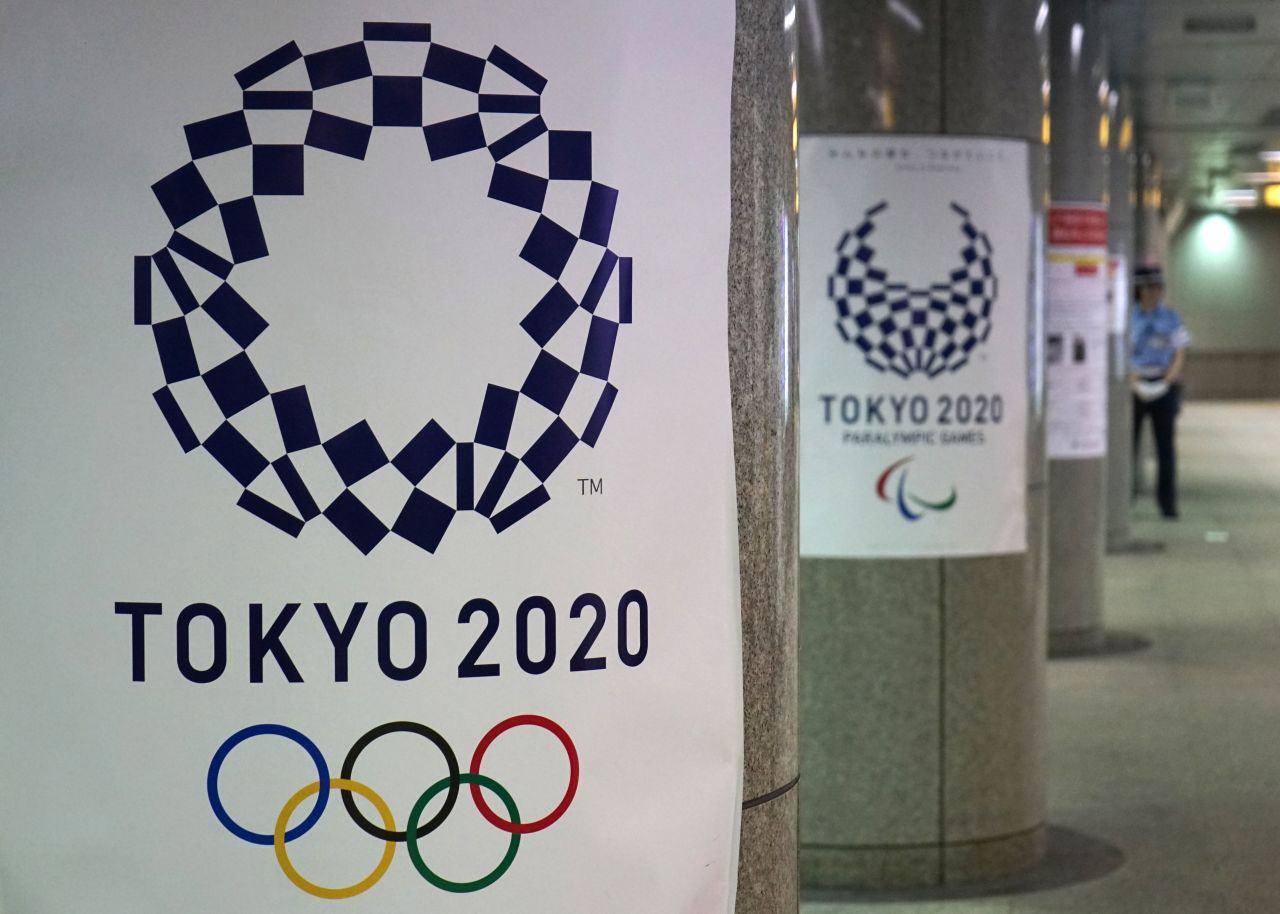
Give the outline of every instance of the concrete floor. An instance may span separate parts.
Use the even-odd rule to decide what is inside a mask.
[[[1093,659],[1055,660],[1050,665],[1050,821],[1062,828],[1052,864],[1034,877],[1029,891],[960,900],[808,900],[802,914],[849,914],[872,911],[888,914],[1049,914],[1280,914],[1280,402],[1188,404],[1179,424],[1182,521],[1162,522],[1148,496],[1134,504],[1134,536],[1167,541],[1165,553],[1108,557],[1106,571],[1106,616],[1109,629],[1150,639],[1147,650]],[[1109,871],[1108,875],[1061,887],[1074,870]]]

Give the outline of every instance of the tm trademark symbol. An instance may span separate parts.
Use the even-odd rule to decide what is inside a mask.
[[[577,481],[579,485],[581,495],[596,495],[603,494],[603,478],[578,478]]]

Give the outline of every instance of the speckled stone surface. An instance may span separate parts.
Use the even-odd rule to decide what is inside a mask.
[[[744,810],[742,822],[742,854],[740,859],[737,914],[790,914],[798,910],[797,838],[796,829],[798,794],[794,788],[764,804]]]
[[[936,133],[942,130],[942,63],[938,51],[941,4],[936,0],[911,4],[922,28],[916,30],[893,13],[888,4],[874,0],[804,0],[797,4],[801,77],[798,86],[799,108],[803,131],[808,134],[836,134],[852,132],[891,132]]]
[[[1029,609],[1041,606],[1045,541],[1041,524],[1030,523],[1027,555],[995,557],[984,561],[952,560],[945,562],[944,674],[943,833],[947,844],[988,840],[995,836],[1021,832],[1044,824],[1046,803],[1044,706],[1045,702],[1045,615]],[[1043,518],[1043,498],[1031,498],[1027,509],[1035,519]],[[1036,858],[1021,862],[1026,867]]]
[[[1050,188],[1052,200],[1072,202],[1102,202],[1107,188],[1107,153],[1099,143],[1099,121],[1105,109],[1104,101],[1100,99],[1100,84],[1106,77],[1105,42],[1098,0],[1055,0],[1050,6],[1049,20],[1050,34],[1049,62],[1052,87],[1050,110],[1052,125]],[[1083,27],[1078,56],[1073,52],[1072,33],[1075,26]]]
[[[1000,136],[1020,136],[1038,143],[1043,110],[1042,75],[1046,68],[1047,43],[1033,29],[1040,3],[1036,0],[944,0],[941,4],[945,25],[942,52],[944,72],[943,116],[942,133]]]
[[[978,841],[949,844],[944,848],[942,863],[946,882],[960,883],[992,879],[1026,870],[1028,860],[1038,861],[1043,859],[1047,850],[1048,828],[1042,824],[1025,832]]]
[[[856,561],[826,559],[803,561],[801,573],[801,752],[802,860],[814,849],[862,845],[919,844],[935,841],[939,830],[941,647],[939,636],[942,586],[941,564],[935,560]]]
[[[1054,460],[1050,462],[1049,506],[1050,518],[1049,558],[1049,642],[1052,653],[1099,649],[1103,642],[1103,620],[1102,565],[1105,542],[1106,514],[1105,507],[1106,461],[1101,459],[1085,460]]]
[[[1103,110],[1098,88],[1105,75],[1105,51],[1098,0],[1056,0],[1050,7],[1050,64],[1053,87],[1051,107],[1053,126],[1050,166],[1051,199],[1066,202],[1102,202],[1107,188],[1107,155],[1098,142],[1098,123]],[[1070,642],[1072,650],[1100,646],[1103,638],[1102,559],[1105,547],[1107,474],[1105,458],[1051,460],[1049,494],[1049,614],[1050,648],[1055,652]],[[1077,60],[1071,45],[1071,31],[1075,24],[1083,25],[1084,35]]]
[[[784,31],[785,0],[738,0],[731,119],[731,235],[728,267],[730,368],[738,499],[742,605],[745,772],[744,796],[747,803],[793,782],[798,775],[796,657],[797,613],[795,346],[797,337],[793,274],[795,267],[795,159],[792,145],[794,32]],[[797,910],[795,800],[778,800],[744,812],[738,911],[756,914],[788,914]]]
[[[807,847],[802,849],[800,871],[802,885],[809,890],[837,889],[862,889],[879,890],[907,888],[941,883],[943,875],[942,848],[936,844],[910,846]]]
[[[1043,853],[1034,841],[1003,839],[1031,833],[1044,822],[1045,465],[1043,411],[1039,377],[1038,296],[1031,295],[1028,348],[1031,359],[1027,457],[1029,548],[1025,555],[939,560],[804,560],[801,565],[801,879],[806,886],[880,888],[926,885],[957,878],[968,879],[1034,865]],[[803,133],[925,132],[1022,138],[1033,143],[1031,197],[1042,211],[1048,168],[1040,140],[1048,46],[1034,28],[1040,0],[928,0],[910,5],[921,30],[877,0],[815,0],[799,5],[801,50],[800,125]],[[964,850],[948,873],[951,850],[978,841],[985,851]],[[888,98],[894,117],[865,101]]]

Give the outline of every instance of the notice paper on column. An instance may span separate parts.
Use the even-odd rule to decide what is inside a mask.
[[[55,2],[6,0],[0,28],[0,259],[4,296],[0,559],[7,606],[0,618],[0,824],[0,911],[123,914],[470,912],[474,914],[640,914],[733,911],[741,798],[742,730],[737,529],[726,336],[733,3],[485,0],[462,4],[289,0]]]
[[[1122,381],[1128,376],[1128,353],[1129,343],[1128,334],[1129,312],[1131,305],[1130,290],[1132,286],[1128,258],[1124,253],[1112,253],[1109,258],[1108,267],[1109,285],[1108,300],[1111,342],[1112,348],[1112,374],[1115,380]]]
[[[800,142],[801,456],[801,555],[812,557],[906,557],[1016,553],[1026,549],[1026,426],[1028,406],[1028,320],[1035,234],[1027,143],[1012,140],[882,135],[802,137]]]
[[[1110,299],[1107,240],[1107,208],[1101,204],[1055,203],[1049,212],[1046,281],[1046,413],[1048,457],[1055,459],[1101,458],[1106,451],[1108,332],[1113,323]]]

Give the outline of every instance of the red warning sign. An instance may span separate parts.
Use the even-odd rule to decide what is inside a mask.
[[[1074,204],[1067,206],[1054,206],[1050,208],[1048,218],[1048,244],[1055,246],[1106,247],[1108,235],[1107,228],[1107,209],[1100,204]]]

